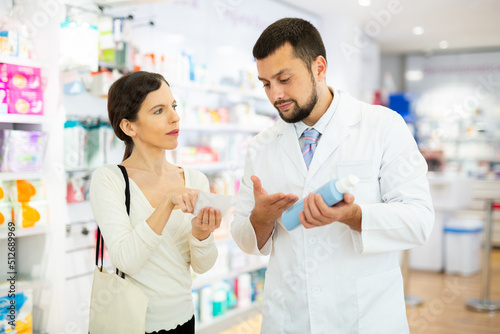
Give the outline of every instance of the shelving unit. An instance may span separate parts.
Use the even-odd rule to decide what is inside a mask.
[[[259,270],[267,267],[267,263],[255,263],[240,269],[236,270],[232,270],[224,273],[210,274],[195,278],[193,281],[192,289],[198,289],[206,285],[208,285],[227,279],[237,276],[241,274]]]
[[[192,169],[195,169],[205,173],[215,173],[220,171],[238,169],[242,168],[243,166],[242,164],[238,164],[229,162],[212,162],[214,163],[196,164],[183,164],[183,168],[184,167]]]
[[[207,323],[202,323],[196,324],[196,334],[208,334],[219,333],[244,321],[256,315],[261,314],[262,310],[262,302],[256,302],[245,308],[237,308],[229,311],[225,314],[215,318],[211,321]]]
[[[229,123],[205,123],[203,124],[191,124],[181,125],[181,131],[187,131],[203,133],[251,133],[257,133],[262,130],[262,126],[257,126],[245,125]]]
[[[254,90],[242,89],[235,87],[218,85],[214,85],[194,83],[185,83],[183,84],[172,84],[172,89],[184,89],[188,90],[208,92],[212,93],[227,94],[232,94],[239,95],[245,98],[257,99],[268,100],[263,90]]]
[[[40,179],[43,177],[43,173],[36,172],[24,173],[4,172],[0,172],[0,180],[5,180],[3,181],[10,180],[20,180],[24,179],[25,180],[36,179]]]
[[[30,228],[16,229],[15,235],[17,239],[18,238],[19,238],[31,236],[42,235],[47,233],[51,230],[49,226],[35,226]],[[1,231],[0,234],[0,240],[3,240],[8,239],[8,231]]]
[[[46,16],[43,26],[38,26],[31,39],[33,52],[39,60],[24,59],[12,57],[0,56],[0,63],[8,63],[16,65],[41,68],[41,75],[43,91],[44,115],[30,115],[4,114],[0,115],[0,129],[40,131],[48,135],[45,147],[43,169],[36,173],[22,173],[0,172],[0,180],[39,179],[44,180],[49,214],[47,226],[35,226],[31,228],[17,228],[15,232],[16,254],[16,291],[33,290],[33,333],[57,333],[63,331],[64,325],[60,317],[65,286],[61,284],[64,240],[61,236],[64,232],[62,223],[65,216],[64,196],[65,188],[61,181],[56,165],[62,161],[62,130],[59,126],[59,115],[58,111],[61,92],[59,88],[59,72],[52,70],[58,67],[58,15]],[[17,6],[13,11],[20,15],[19,20],[30,21],[33,15],[46,14],[42,4],[22,1],[11,4]],[[0,231],[0,275],[6,275],[8,234]],[[7,16],[8,12],[0,12],[0,16]]]
[[[8,123],[29,124],[40,124],[44,122],[45,121],[45,117],[44,116],[32,115],[28,115],[6,114],[2,114],[4,115],[0,115],[0,123]]]
[[[42,62],[41,62],[37,60],[27,59],[16,57],[0,55],[0,63],[6,63],[23,66],[38,67],[42,67]]]
[[[421,133],[418,139],[422,142],[431,141],[442,147],[446,165],[457,165],[463,174],[467,173],[472,179],[472,202],[467,208],[457,211],[456,215],[473,215],[484,221],[485,217],[485,202],[488,198],[500,200],[500,119],[498,118],[479,116],[480,117],[461,118],[452,122],[445,119],[422,118],[417,121]],[[493,231],[492,242],[493,246],[500,246],[500,216],[496,211],[493,216]],[[493,169],[495,165],[499,165],[494,171],[486,172],[487,168]],[[433,131],[437,132],[440,136],[432,136]]]
[[[423,118],[416,121],[419,129],[417,138],[419,143],[424,146],[431,146],[431,149],[439,148],[443,150],[445,161],[449,163],[456,163],[462,166],[466,163],[483,162],[494,164],[500,164],[500,119],[495,118],[478,117],[464,118],[453,121],[443,119]]]

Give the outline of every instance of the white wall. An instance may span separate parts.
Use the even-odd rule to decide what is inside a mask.
[[[380,51],[378,45],[371,39],[367,36],[361,34],[361,27],[359,23],[349,18],[337,15],[333,13],[328,13],[323,16],[322,28],[320,30],[327,50],[328,70],[327,81],[329,85],[337,89],[343,89],[355,97],[368,102],[372,102],[374,90],[379,89],[379,63]]]

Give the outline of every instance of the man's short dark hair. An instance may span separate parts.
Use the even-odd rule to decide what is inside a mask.
[[[253,55],[257,60],[265,58],[287,43],[290,43],[293,48],[295,56],[299,58],[310,68],[311,64],[319,55],[326,59],[326,51],[321,36],[316,28],[308,21],[298,18],[283,18],[273,23],[264,30],[255,44],[253,50]]]

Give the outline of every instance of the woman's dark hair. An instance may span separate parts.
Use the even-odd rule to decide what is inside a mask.
[[[132,122],[137,120],[139,110],[147,95],[151,92],[158,90],[163,82],[169,85],[163,76],[159,74],[141,71],[125,75],[113,83],[108,92],[108,102],[107,104],[109,121],[116,135],[120,140],[124,141],[126,146],[123,160],[127,159],[131,155],[134,145],[132,138],[125,134],[120,127],[120,123],[124,118]]]
[[[318,56],[322,56],[326,60],[326,51],[321,36],[316,28],[308,21],[298,18],[283,18],[273,23],[264,30],[255,44],[253,50],[253,57],[258,60],[265,58],[287,43],[290,43],[293,48],[295,56],[301,59],[306,65],[309,70],[312,63]]]

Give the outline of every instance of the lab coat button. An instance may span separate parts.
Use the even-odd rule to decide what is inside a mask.
[[[309,243],[311,244],[315,244],[317,241],[318,240],[314,237],[310,237],[309,239]]]
[[[319,287],[314,287],[313,290],[314,295],[315,294],[319,294],[321,292],[321,288]]]

